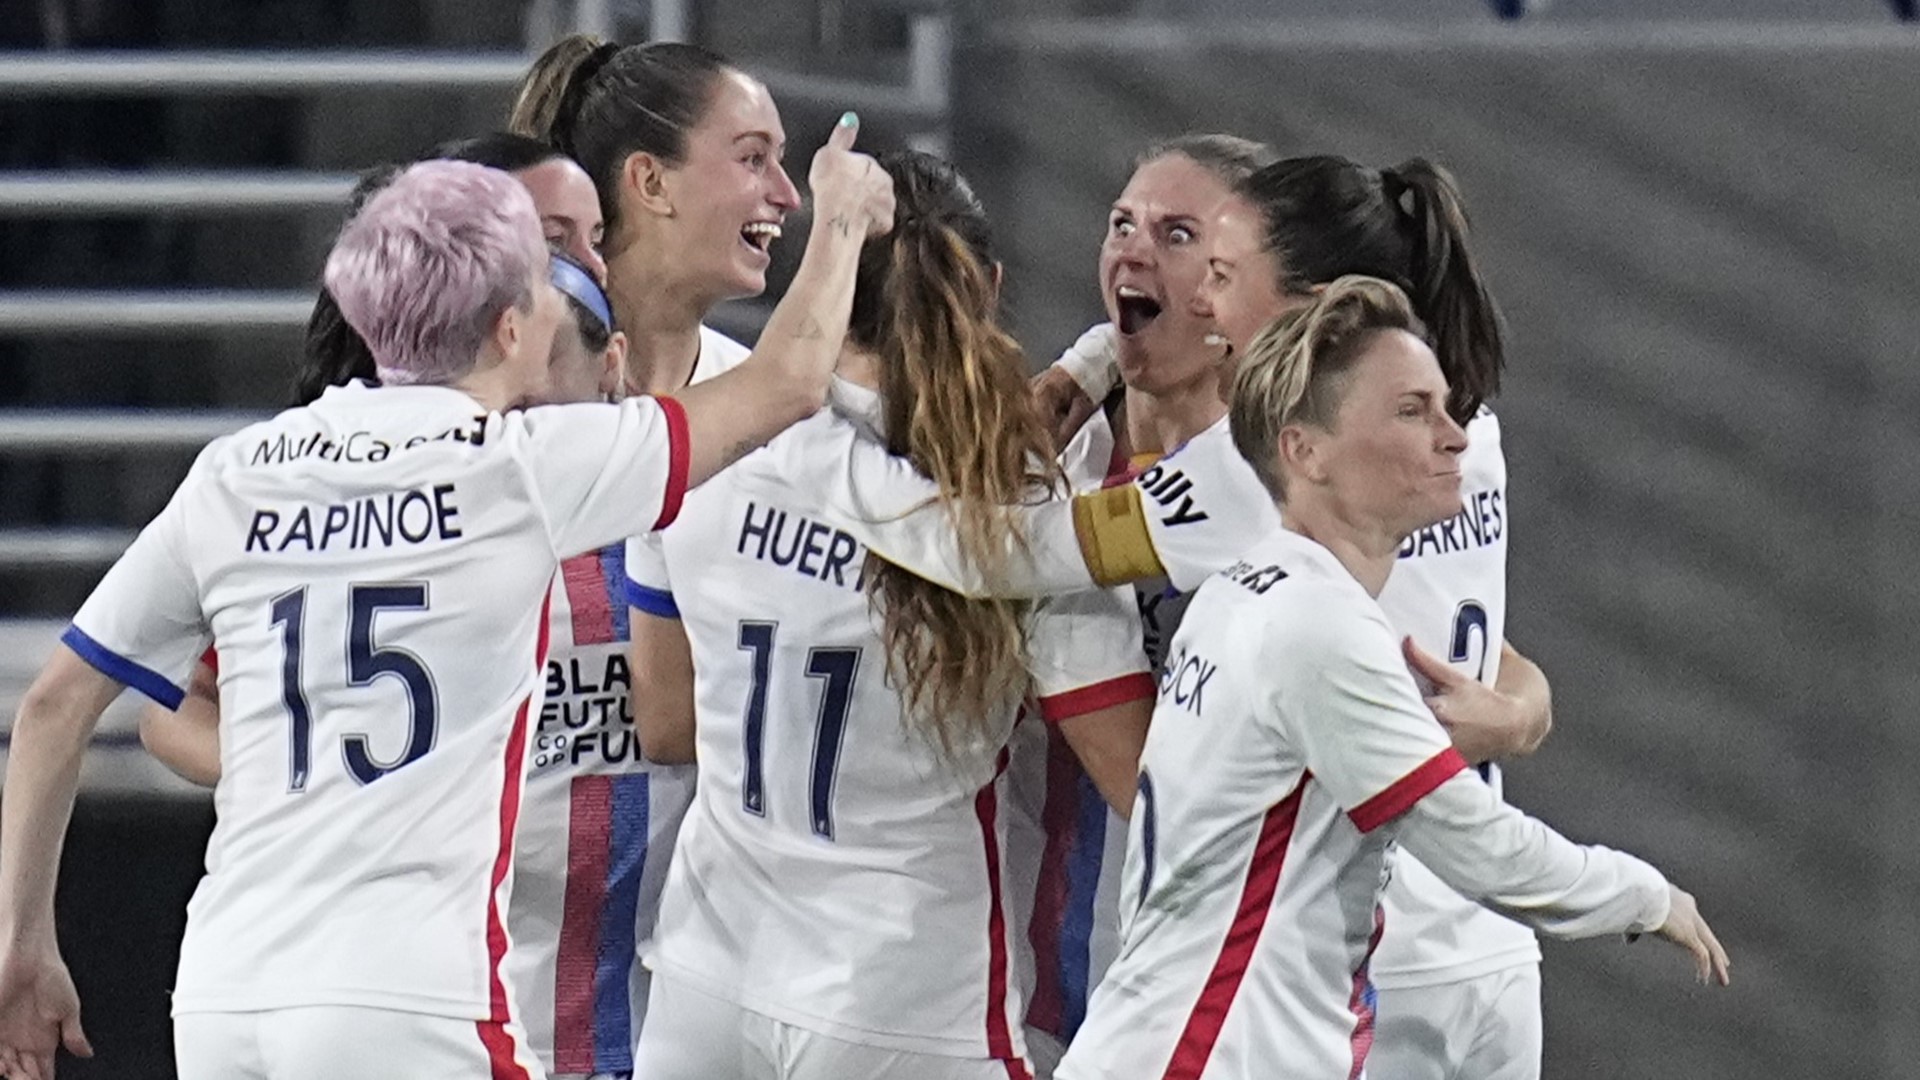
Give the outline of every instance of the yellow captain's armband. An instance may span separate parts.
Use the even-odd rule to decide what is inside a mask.
[[[1165,572],[1153,546],[1139,489],[1130,483],[1075,497],[1072,503],[1074,525],[1083,558],[1095,581],[1102,587],[1163,576]]]

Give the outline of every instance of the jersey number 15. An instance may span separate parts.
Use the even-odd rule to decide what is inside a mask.
[[[434,745],[437,730],[438,696],[431,674],[417,655],[398,647],[377,648],[373,641],[375,616],[382,610],[428,610],[428,586],[417,583],[353,583],[348,586],[349,623],[344,653],[348,687],[366,687],[384,675],[400,680],[406,692],[410,717],[408,741],[399,758],[380,762],[371,752],[369,735],[354,732],[342,736],[342,754],[348,774],[365,786],[423,757]],[[304,628],[309,587],[303,586],[277,597],[271,607],[271,625],[280,627],[283,645],[282,700],[291,719],[289,792],[304,793],[312,772],[313,719],[303,680]]]

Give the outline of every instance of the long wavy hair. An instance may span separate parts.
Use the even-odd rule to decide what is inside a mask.
[[[1029,404],[1026,355],[997,321],[998,276],[987,217],[972,189],[952,165],[922,152],[880,154],[879,162],[894,179],[897,202],[895,231],[883,242],[868,243],[861,257],[849,332],[851,343],[877,356],[888,446],[934,482],[965,556],[989,581],[1027,541],[1008,508],[1043,495],[1060,480],[1047,433]],[[985,741],[1028,688],[1027,601],[969,599],[870,555],[864,582],[882,625],[890,681],[902,696],[910,726],[926,734],[947,757]]]

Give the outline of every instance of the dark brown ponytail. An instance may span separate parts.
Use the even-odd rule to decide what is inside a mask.
[[[1340,157],[1316,156],[1283,160],[1259,170],[1239,186],[1240,193],[1261,210],[1267,230],[1266,246],[1280,261],[1282,291],[1301,294],[1346,275],[1365,275],[1393,282],[1409,295],[1417,315],[1431,331],[1439,363],[1451,389],[1449,411],[1463,425],[1498,391],[1505,360],[1502,319],[1474,264],[1468,242],[1469,225],[1457,186],[1445,168],[1415,157],[1393,169],[1374,170]]]

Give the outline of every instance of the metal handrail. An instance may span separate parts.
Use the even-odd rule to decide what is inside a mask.
[[[0,566],[13,569],[104,565],[118,559],[137,534],[134,530],[103,527],[68,527],[64,528],[18,528],[0,529]]]
[[[0,213],[32,214],[38,216],[161,211],[232,212],[335,208],[343,205],[357,179],[354,174],[287,170],[171,170],[147,171],[111,170],[45,170],[0,172]]]
[[[313,304],[314,292],[299,290],[12,290],[0,292],[0,333],[24,334],[124,331],[191,333],[239,329],[301,328],[307,323]]]
[[[0,409],[0,453],[81,453],[118,451],[130,449],[173,449],[196,450],[212,440],[269,417],[270,413],[253,411],[113,409]]]
[[[516,83],[527,68],[529,58],[518,53],[355,50],[319,51],[149,51],[87,50],[66,52],[0,52],[0,90],[14,96],[90,96],[138,93],[197,94],[268,94],[319,89],[383,87],[457,90],[509,88]]]
[[[61,53],[0,52],[0,91],[12,96],[106,96],[139,93],[183,95],[280,94],[317,90],[377,87],[458,90],[505,90],[515,85],[527,69],[528,58],[518,53],[490,52],[453,53],[360,51],[308,52],[186,51],[161,53],[105,50]],[[902,87],[756,67],[755,72],[776,96],[810,100],[904,122],[933,122],[944,118],[944,100],[926,100],[915,83]]]

